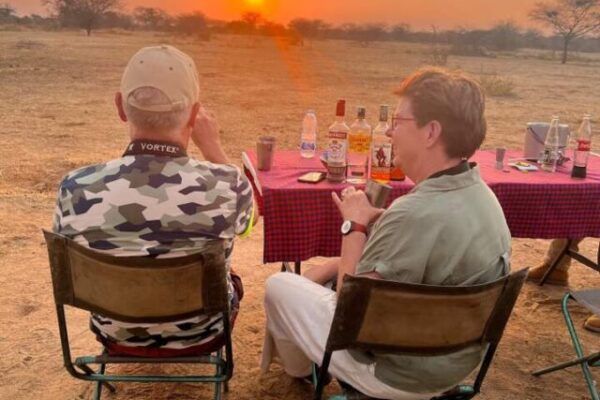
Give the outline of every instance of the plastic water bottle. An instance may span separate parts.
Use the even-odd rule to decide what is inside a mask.
[[[305,158],[310,158],[314,157],[316,151],[317,131],[317,121],[315,112],[312,110],[308,110],[303,120],[302,127],[301,138],[300,151],[300,155]]]

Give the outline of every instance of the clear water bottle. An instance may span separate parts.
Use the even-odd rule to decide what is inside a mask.
[[[541,155],[540,160],[541,166],[544,171],[555,172],[559,156],[559,119],[557,116],[553,116],[550,126],[545,139],[544,145],[544,149]]]
[[[310,158],[314,157],[316,151],[317,131],[317,121],[315,112],[312,110],[308,110],[303,120],[302,127],[301,137],[300,152],[301,156],[305,158]]]

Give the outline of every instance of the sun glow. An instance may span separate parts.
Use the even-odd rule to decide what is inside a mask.
[[[264,0],[244,0],[245,4],[250,7],[260,7],[264,5]]]

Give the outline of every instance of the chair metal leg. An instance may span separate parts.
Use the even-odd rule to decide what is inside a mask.
[[[590,364],[595,364],[598,360],[600,356],[600,353],[595,353],[588,356],[585,356],[568,309],[568,301],[574,297],[568,292],[563,298],[561,306],[563,315],[577,356],[577,359],[563,363],[540,370],[533,372],[533,376],[538,376],[575,365],[580,365],[589,391],[593,400],[600,400],[598,392],[589,367]]]
[[[321,400],[323,390],[325,385],[324,383],[326,379],[328,373],[328,369],[331,359],[332,352],[326,351],[323,358],[318,377],[314,395],[314,400]]]
[[[585,358],[584,353],[574,326],[572,319],[568,310],[568,301],[573,298],[569,292],[563,297],[562,306],[562,310],[569,333],[570,334],[575,351],[578,358]],[[596,388],[588,363],[581,363],[580,365],[589,390],[593,400],[600,400],[600,397]]]
[[[81,364],[76,366],[85,372],[85,373],[90,374],[95,374],[95,373],[89,366],[85,364]],[[111,393],[115,393],[116,392],[116,388],[111,384],[109,382],[103,381],[104,382],[99,382],[108,389],[109,389]],[[101,364],[101,366],[99,372],[100,374],[104,374],[105,368],[105,364]]]
[[[93,397],[94,400],[99,400],[101,399],[102,391],[102,387],[105,386],[113,393],[116,391],[116,388],[107,382],[105,382],[97,381],[95,387],[96,385]],[[104,375],[106,364],[101,364],[98,373],[102,375]]]
[[[539,370],[533,372],[532,375],[535,376],[539,376],[562,369],[564,369],[572,366],[577,365],[584,363],[589,365],[593,365],[600,357],[600,352],[597,352],[585,357],[577,358],[573,360],[565,362],[549,367]]]
[[[223,383],[224,382],[215,382],[214,399],[215,400],[220,400],[221,398],[221,387]],[[215,369],[215,376],[218,376],[217,377],[222,375],[222,368],[220,364],[216,364]],[[216,353],[216,357],[219,359],[222,359],[222,349],[219,349]]]

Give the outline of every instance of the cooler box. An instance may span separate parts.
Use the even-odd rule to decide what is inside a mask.
[[[542,151],[543,151],[546,135],[549,129],[550,124],[542,122],[529,122],[525,133],[524,152],[524,158],[528,160],[537,161]],[[559,124],[559,149],[564,154],[568,145],[570,136],[570,130],[568,124]]]

